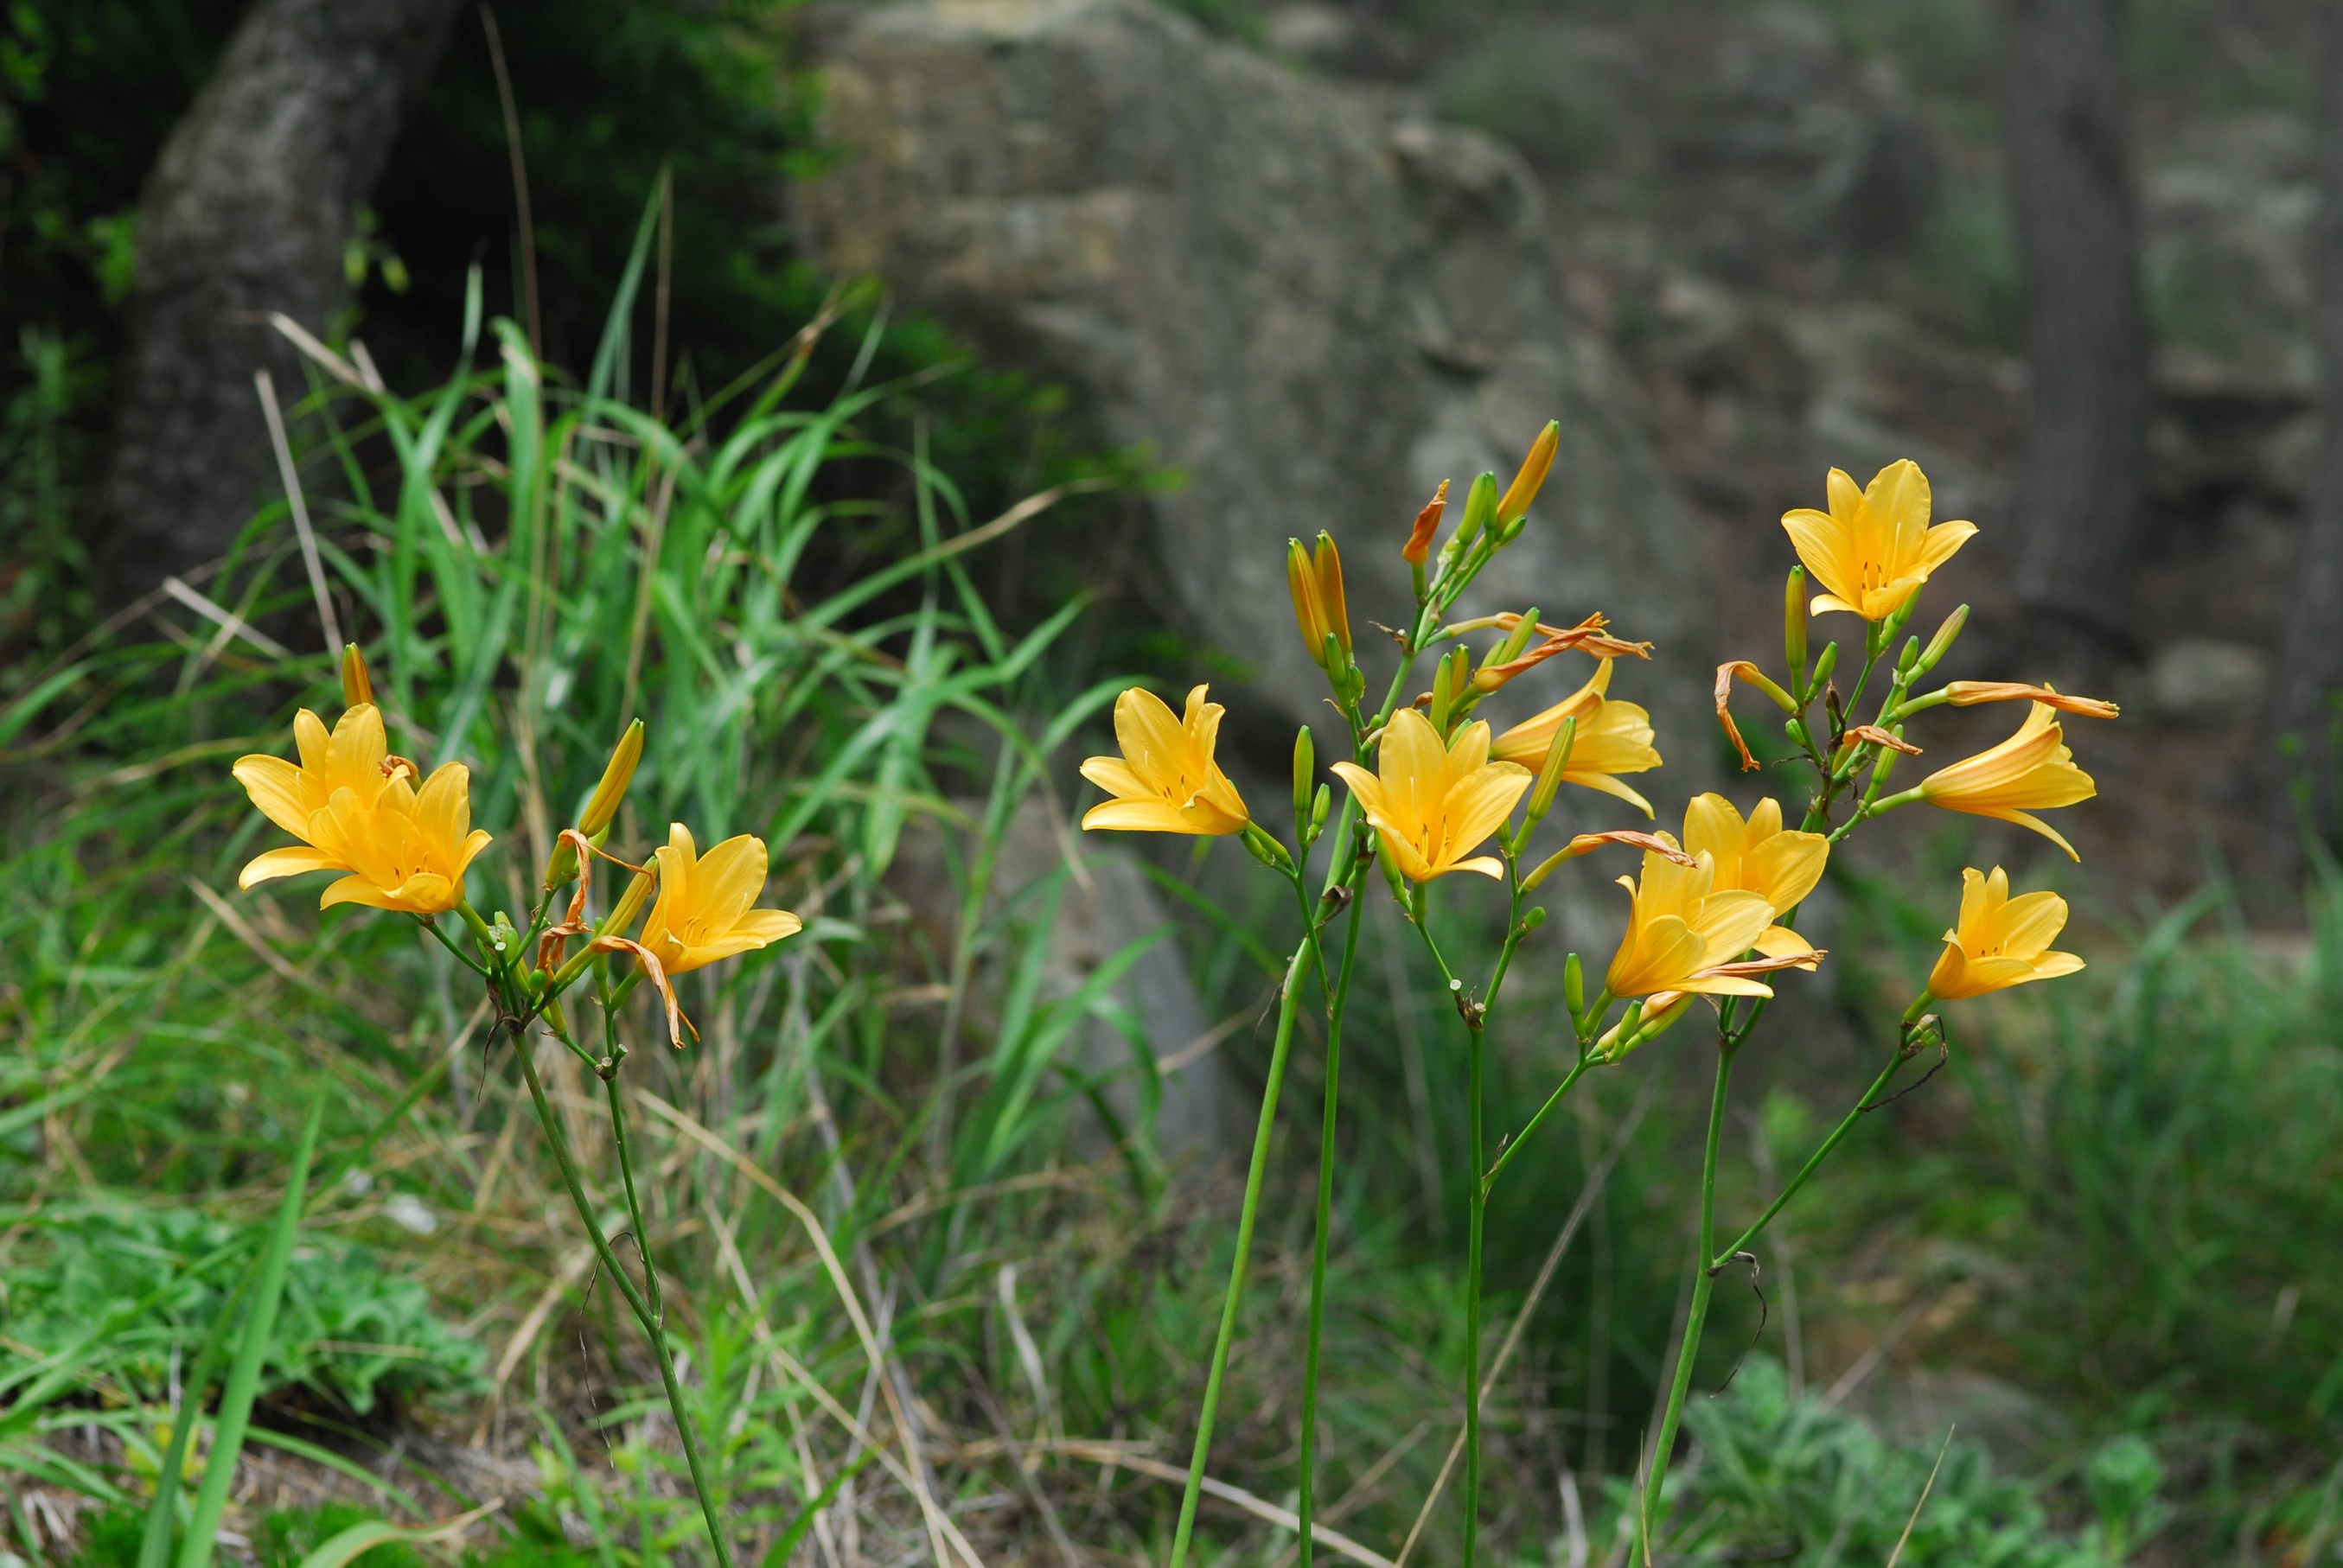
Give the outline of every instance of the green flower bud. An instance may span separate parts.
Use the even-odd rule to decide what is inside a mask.
[[[1809,618],[1806,604],[1805,578],[1803,567],[1794,567],[1788,575],[1785,598],[1785,660],[1795,686],[1803,682],[1807,655],[1807,622]]]
[[[1292,799],[1297,827],[1302,827],[1309,822],[1309,808],[1314,781],[1314,743],[1312,730],[1306,725],[1299,727],[1292,754]]]
[[[1475,478],[1469,492],[1464,514],[1454,538],[1460,548],[1471,543],[1494,515],[1498,498],[1495,477],[1493,473],[1484,472]]]
[[[1946,619],[1934,635],[1921,654],[1916,671],[1922,674],[1932,668],[1949,650],[1964,628],[1970,613],[1970,607],[1965,604],[1958,607]]]

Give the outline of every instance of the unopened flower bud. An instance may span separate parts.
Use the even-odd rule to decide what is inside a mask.
[[[618,902],[597,928],[598,934],[606,935],[625,932],[634,925],[656,884],[656,861],[651,861],[644,869],[634,876]]]
[[[1896,667],[1899,673],[1908,675],[1913,671],[1920,652],[1920,645],[1916,637],[1907,638],[1899,654]]]
[[[1569,955],[1565,964],[1564,977],[1564,990],[1565,1004],[1574,1020],[1578,1020],[1584,1010],[1585,1002],[1583,967],[1578,954],[1574,952]]]
[[[1314,783],[1314,744],[1312,730],[1305,725],[1298,729],[1292,754],[1292,797],[1297,829],[1306,829],[1310,819],[1309,807]]]
[[[1486,662],[1490,664],[1502,664],[1510,662],[1520,656],[1538,625],[1540,612],[1534,608],[1523,614],[1494,654]]]
[[[1523,518],[1537,496],[1556,456],[1559,437],[1559,421],[1549,421],[1535,439],[1513,479],[1496,506],[1494,518],[1501,524],[1510,524]]]
[[[1348,664],[1352,644],[1339,552],[1329,533],[1320,532],[1314,555],[1297,539],[1289,539],[1288,568],[1289,588],[1300,630],[1312,658],[1331,674]],[[1340,652],[1340,659],[1329,657],[1326,642],[1331,636]]]
[[[605,832],[613,821],[642,756],[645,729],[639,718],[630,722],[618,741],[578,822],[580,831],[590,839]]]
[[[1525,820],[1533,825],[1542,820],[1551,809],[1562,783],[1574,739],[1577,719],[1573,716],[1563,720],[1551,742],[1531,797]]]
[[[1964,603],[1951,614],[1934,635],[1920,655],[1916,672],[1923,673],[1934,668],[1949,650],[1964,628],[1970,613],[1970,607]]]
[[[1412,566],[1422,568],[1428,559],[1431,542],[1436,532],[1443,513],[1450,481],[1443,478],[1432,500],[1417,514],[1409,538],[1403,550],[1403,556]]]
[[[1525,935],[1540,928],[1545,922],[1546,911],[1544,906],[1535,906],[1529,910],[1521,922],[1521,929]]]
[[[1794,685],[1800,684],[1805,674],[1807,651],[1807,611],[1805,598],[1805,576],[1803,567],[1794,567],[1789,573],[1785,588],[1784,620],[1785,661]]]
[[[343,648],[340,675],[346,708],[374,704],[375,699],[369,672],[358,644],[349,643]]]
[[[1329,786],[1322,783],[1317,786],[1310,814],[1311,833],[1313,838],[1322,831],[1329,816],[1331,802],[1331,790]]]
[[[1817,659],[1807,688],[1809,691],[1820,689],[1827,684],[1837,660],[1838,644],[1834,641],[1826,646]]]
[[[1475,478],[1468,494],[1464,515],[1459,526],[1454,542],[1461,548],[1471,544],[1494,514],[1498,496],[1493,474],[1485,472]]]

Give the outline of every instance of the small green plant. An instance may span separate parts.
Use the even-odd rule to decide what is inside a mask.
[[[188,1272],[190,1263],[212,1254],[250,1248],[252,1230],[193,1210],[112,1207],[47,1215],[9,1273],[5,1323],[11,1345],[0,1367],[55,1352],[122,1302],[158,1296],[135,1326],[110,1345],[106,1371],[152,1397],[163,1395],[175,1353],[194,1349],[235,1295],[234,1281]],[[437,1315],[419,1282],[387,1272],[371,1251],[345,1238],[317,1235],[306,1241],[290,1264],[277,1329],[263,1362],[259,1392],[269,1396],[299,1384],[353,1414],[366,1415],[382,1396],[400,1397],[432,1390],[468,1392],[478,1388],[486,1352],[477,1340],[458,1334]]]
[[[1669,1478],[1669,1516],[1686,1523],[1664,1543],[1670,1561],[1698,1565],[1766,1560],[1807,1568],[1839,1563],[1901,1563],[1918,1568],[2106,1568],[2127,1561],[2127,1552],[2154,1523],[2161,1470],[2137,1438],[2120,1438],[2095,1454],[2085,1467],[2096,1502],[2102,1474],[2120,1477],[2098,1523],[2076,1535],[2055,1529],[2036,1488],[1997,1474],[1983,1449],[1951,1439],[1926,1446],[1889,1442],[1866,1422],[1811,1397],[1793,1398],[1781,1365],[1765,1355],[1753,1355],[1721,1396],[1697,1402],[1686,1413],[1699,1457]],[[1637,1500],[1630,1488],[1614,1482],[1607,1488],[1608,1522],[1597,1515],[1592,1533],[1632,1537]]]

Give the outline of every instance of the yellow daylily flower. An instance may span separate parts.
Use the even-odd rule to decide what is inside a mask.
[[[1771,797],[1761,800],[1746,819],[1722,795],[1704,793],[1687,804],[1684,828],[1684,846],[1694,858],[1708,854],[1714,864],[1713,890],[1742,890],[1757,893],[1766,900],[1776,918],[1802,903],[1818,883],[1828,859],[1828,839],[1824,834],[1784,829],[1781,805]],[[1807,969],[1815,967],[1813,946],[1790,928],[1775,924],[1762,931],[1753,945],[1767,957],[1799,957]]]
[[[1654,733],[1647,710],[1637,704],[1606,698],[1614,660],[1604,658],[1588,682],[1571,697],[1504,731],[1493,743],[1493,754],[1501,759],[1534,767],[1542,764],[1564,719],[1577,719],[1577,729],[1563,776],[1564,781],[1613,795],[1636,807],[1648,818],[1654,814],[1647,799],[1615,778],[1617,774],[1644,772],[1663,765],[1654,744]]]
[[[2067,902],[2053,892],[2038,891],[2010,899],[2006,872],[1997,866],[1987,878],[1971,868],[1963,870],[1964,890],[1956,927],[1943,935],[1946,946],[1928,979],[1927,991],[1939,999],[1958,1000],[2075,972],[2086,967],[2079,956],[2048,950],[2068,919]]]
[[[361,806],[370,808],[395,774],[412,766],[390,759],[380,710],[368,702],[349,707],[328,735],[321,719],[307,708],[297,713],[294,729],[299,764],[266,754],[250,754],[237,759],[231,771],[264,816],[310,848],[277,849],[263,854],[245,869],[241,885],[314,869],[346,869],[316,849],[310,829],[311,819],[330,805],[338,789],[349,789]]]
[[[1141,688],[1129,689],[1117,699],[1113,722],[1122,758],[1093,757],[1082,762],[1081,775],[1114,797],[1087,811],[1081,822],[1084,829],[1141,830],[1221,837],[1242,831],[1250,820],[1245,803],[1214,760],[1217,733],[1225,709],[1205,700],[1209,687],[1200,684],[1188,694],[1184,717],[1176,718],[1161,700]]]
[[[455,909],[464,897],[464,876],[468,864],[491,839],[488,832],[470,828],[468,768],[453,762],[441,765],[416,791],[403,776],[392,778],[369,807],[350,789],[337,789],[328,806],[311,819],[311,839],[317,852],[347,874],[327,887],[320,900],[320,909],[347,902],[417,914],[437,914]],[[246,867],[244,885],[298,869],[327,869],[324,865],[271,869],[256,875],[261,861]]]
[[[1762,894],[1744,889],[1718,889],[1714,853],[1696,854],[1690,868],[1665,852],[1646,850],[1640,879],[1620,878],[1632,900],[1628,926],[1605,977],[1608,989],[1615,996],[1652,998],[1651,1010],[1662,1010],[1687,993],[1771,997],[1773,991],[1755,976],[1806,960],[1801,957],[1742,960],[1773,922],[1775,910]]]
[[[1904,458],[1885,467],[1859,492],[1847,473],[1834,467],[1827,477],[1828,513],[1803,508],[1785,513],[1781,520],[1807,571],[1830,592],[1812,598],[1809,614],[1844,609],[1875,623],[1892,615],[1976,531],[1972,522],[1955,520],[1929,527],[1932,501],[1929,483],[1916,464]]]
[[[1500,826],[1534,779],[1530,770],[1509,761],[1490,761],[1490,726],[1481,720],[1466,725],[1444,746],[1432,722],[1413,708],[1402,708],[1388,721],[1379,744],[1377,774],[1347,761],[1333,764],[1404,877],[1420,883],[1462,869],[1500,879],[1503,864],[1494,857],[1465,858]]]
[[[764,888],[769,864],[767,845],[755,835],[737,835],[699,856],[692,834],[681,823],[673,823],[669,843],[654,851],[659,864],[659,894],[639,940],[639,945],[656,957],[669,978],[787,938],[803,929],[800,918],[789,911],[752,908]]]
[[[2063,836],[2031,813],[2035,809],[2063,807],[2094,797],[2095,782],[2074,763],[2053,709],[2036,701],[2019,729],[2001,744],[1931,774],[1912,793],[1941,808],[2017,823],[2046,837],[2077,860],[2079,855]]]

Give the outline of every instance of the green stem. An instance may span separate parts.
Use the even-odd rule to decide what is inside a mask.
[[[1190,1544],[1224,1375],[1232,1347],[1274,1124],[1275,1111],[1289,1054],[1299,1002],[1316,935],[1313,928],[1298,945],[1285,970],[1276,1033],[1242,1206],[1234,1254],[1199,1419],[1199,1423],[1170,1559],[1170,1568],[1184,1568]]]
[[[1686,1398],[1714,1287],[1715,1271],[1706,1262],[1714,1254],[1716,1175],[1733,1052],[1720,1049],[1704,1156],[1699,1217],[1698,1267],[1684,1334],[1662,1422],[1651,1454],[1643,1498],[1641,1527],[1644,1568],[1650,1568],[1654,1559],[1652,1534],[1661,1508],[1664,1482]]]
[[[1861,1117],[1877,1103],[1877,1097],[1909,1056],[1901,1044],[1864,1095],[1755,1222],[1730,1244],[1709,1256],[1708,1269],[1713,1272],[1723,1268],[1757,1238],[1855,1127]]]
[[[1560,1084],[1520,1132],[1509,1141],[1488,1170],[1481,1183],[1483,1192],[1493,1189],[1497,1176],[1532,1138],[1579,1080],[1596,1061],[1592,1054],[1583,1054]]]
[[[639,1200],[627,1137],[625,1119],[617,1081],[617,1068],[621,1058],[614,1051],[609,1070],[603,1078],[613,1125],[614,1140],[631,1225],[643,1269],[650,1310],[658,1326],[663,1328],[664,1315],[660,1287],[649,1247],[649,1231]]]
[[[1472,1170],[1474,1175],[1470,1195],[1465,1318],[1467,1365],[1466,1377],[1463,1568],[1473,1568],[1477,1543],[1481,1477],[1481,1294],[1486,1186],[1480,1173],[1483,1168],[1483,1031],[1477,1024],[1471,1028],[1468,1048],[1468,1101]]]
[[[420,915],[413,917],[417,922],[445,948],[457,960],[483,979],[488,978],[490,972],[466,954],[440,930],[433,917]]]
[[[539,1120],[553,1151],[568,1195],[604,1269],[610,1273],[649,1339],[691,1478],[720,1568],[733,1568],[732,1554],[719,1521],[669,1348],[650,1304],[618,1262],[590,1206],[541,1082],[525,1039],[515,1040],[516,1050]]]
[[[1331,1231],[1331,1200],[1335,1164],[1342,1023],[1362,925],[1361,899],[1353,899],[1341,965],[1330,998],[1320,1159],[1303,1375],[1298,1503],[1300,1568],[1312,1568],[1313,1558],[1314,1454],[1326,1269]]]

